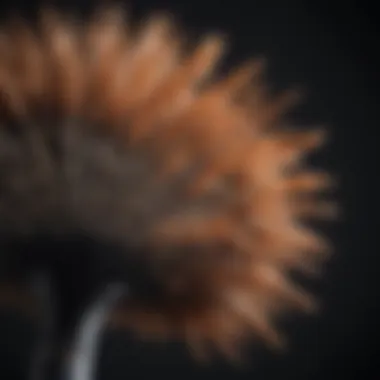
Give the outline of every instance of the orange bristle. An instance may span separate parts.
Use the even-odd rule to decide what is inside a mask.
[[[54,12],[44,12],[37,33],[22,22],[3,29],[0,41],[0,122],[3,130],[11,119],[31,126],[21,130],[31,147],[30,178],[22,179],[27,164],[16,172],[1,175],[14,197],[22,199],[20,209],[10,209],[5,195],[0,201],[0,221],[15,233],[33,230],[34,223],[58,223],[62,214],[92,233],[136,246],[149,252],[144,261],[164,290],[160,298],[144,300],[133,294],[113,316],[113,322],[120,326],[128,326],[150,338],[156,336],[185,339],[194,348],[210,343],[231,356],[235,354],[239,342],[253,335],[275,345],[282,343],[273,318],[289,308],[313,310],[313,299],[294,285],[287,274],[290,270],[307,268],[324,257],[329,244],[300,222],[303,217],[328,216],[334,209],[314,196],[331,186],[330,176],[305,168],[304,157],[324,142],[324,135],[319,129],[306,132],[284,130],[281,125],[285,113],[298,100],[299,91],[290,91],[274,99],[265,95],[260,81],[263,64],[261,60],[249,62],[223,78],[216,78],[216,67],[224,50],[223,40],[217,36],[206,36],[194,50],[187,51],[168,16],[153,17],[136,32],[128,29],[117,8],[98,13],[86,26],[79,26]],[[72,128],[71,120],[80,120],[68,134],[76,141],[76,134],[104,139],[123,151],[123,162],[100,162],[111,177],[119,176],[124,187],[82,185],[80,177],[75,174],[75,159],[66,174],[71,182],[75,200],[60,202],[62,193],[44,136],[53,133],[55,128]]]

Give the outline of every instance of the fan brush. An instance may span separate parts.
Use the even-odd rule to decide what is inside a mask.
[[[292,309],[313,310],[316,302],[291,277],[291,273],[313,271],[327,256],[329,244],[304,222],[304,219],[329,217],[335,207],[319,196],[332,185],[332,180],[326,173],[308,167],[306,156],[324,142],[324,130],[293,130],[286,126],[286,114],[299,100],[299,92],[292,90],[272,96],[263,82],[263,60],[252,60],[224,75],[218,75],[218,65],[225,50],[223,39],[218,35],[208,35],[192,47],[187,44],[173,21],[166,15],[154,15],[136,29],[128,28],[120,8],[100,9],[84,24],[51,10],[42,12],[37,26],[14,20],[3,27],[0,37],[0,225],[2,297],[12,301],[29,300],[27,309],[51,321],[42,324],[48,337],[42,342],[52,344],[46,357],[67,358],[84,314],[109,284],[123,284],[124,297],[118,288],[102,298],[108,312],[105,318],[116,327],[129,329],[148,339],[180,339],[199,355],[213,348],[233,358],[243,342],[253,339],[281,348],[284,341],[276,326],[277,318]],[[34,293],[41,297],[38,304],[25,295],[30,283],[37,285],[36,277],[43,281]],[[69,379],[88,379],[83,375],[72,375]]]

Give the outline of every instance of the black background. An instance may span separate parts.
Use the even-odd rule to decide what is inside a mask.
[[[106,337],[100,365],[100,379],[112,380],[153,376],[172,376],[188,378],[222,376],[230,378],[274,379],[280,377],[287,379],[328,379],[340,376],[356,379],[379,379],[377,353],[379,309],[378,304],[379,288],[377,259],[378,249],[375,239],[371,240],[377,226],[375,195],[377,179],[376,150],[378,146],[379,110],[378,103],[379,69],[377,27],[378,17],[374,7],[365,2],[277,1],[238,0],[232,1],[144,1],[134,0],[131,7],[137,18],[153,9],[170,10],[190,30],[196,34],[208,30],[220,30],[230,36],[231,50],[226,62],[228,66],[256,54],[265,54],[270,60],[269,77],[273,84],[280,87],[300,83],[308,89],[309,96],[296,115],[299,122],[327,125],[332,133],[331,141],[318,163],[336,173],[340,181],[339,197],[345,213],[343,221],[325,229],[336,246],[336,255],[326,268],[326,274],[315,289],[324,301],[324,311],[316,318],[296,317],[285,327],[293,343],[288,354],[281,356],[262,351],[252,353],[249,365],[244,369],[236,369],[220,361],[212,366],[204,368],[195,364],[181,345],[159,344],[144,344],[130,340],[126,333],[109,333]],[[31,346],[32,328],[28,321],[7,311],[0,316],[0,379],[22,379],[28,352]],[[34,11],[36,3],[14,2],[0,5],[4,18],[9,10]],[[91,9],[93,2],[83,0],[73,3],[63,2],[59,5],[87,11]]]

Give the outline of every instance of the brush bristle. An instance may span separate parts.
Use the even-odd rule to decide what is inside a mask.
[[[313,300],[289,280],[289,271],[305,270],[326,256],[326,242],[300,222],[304,217],[325,216],[332,208],[310,197],[328,187],[332,181],[325,174],[308,169],[303,162],[304,157],[324,141],[321,130],[291,131],[281,129],[284,115],[298,98],[294,90],[275,98],[265,95],[261,82],[262,61],[251,61],[222,78],[216,76],[216,67],[224,50],[222,39],[215,35],[205,37],[194,50],[187,51],[169,17],[153,17],[136,31],[128,31],[118,9],[99,12],[87,25],[79,25],[51,11],[43,13],[39,28],[34,30],[21,21],[3,28],[0,41],[0,164],[8,169],[1,172],[0,225],[14,234],[30,233],[37,225],[52,226],[59,230],[61,221],[145,250],[144,262],[162,288],[160,297],[141,299],[133,294],[113,318],[116,324],[129,326],[149,337],[158,336],[184,339],[194,348],[209,342],[231,356],[240,342],[253,334],[276,346],[282,343],[274,319],[288,308],[313,309]],[[60,147],[59,166],[53,152],[53,142]],[[93,166],[97,170],[94,175],[88,174]]]

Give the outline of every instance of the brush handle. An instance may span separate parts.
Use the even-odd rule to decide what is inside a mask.
[[[106,324],[108,315],[119,299],[125,292],[122,286],[115,284],[110,285],[102,292],[95,302],[90,303],[85,312],[76,316],[75,325],[68,339],[62,340],[59,319],[59,298],[52,279],[45,275],[39,275],[33,281],[35,293],[43,306],[44,316],[41,321],[39,334],[36,349],[32,359],[29,376],[29,380],[94,380],[96,376],[96,364],[102,337]],[[65,345],[68,349],[69,355],[61,355]]]
[[[122,286],[116,284],[109,285],[96,302],[86,311],[81,320],[74,339],[70,357],[68,359],[64,368],[65,372],[64,380],[92,380],[96,378],[96,365],[101,341],[105,326],[110,312],[120,298],[125,293]]]

